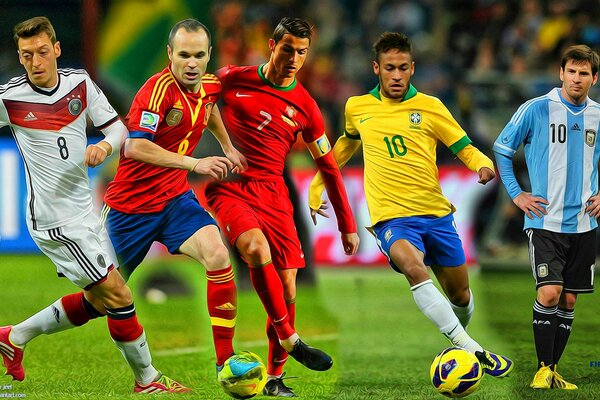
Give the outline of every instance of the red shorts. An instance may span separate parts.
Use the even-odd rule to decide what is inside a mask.
[[[215,185],[209,185],[206,189],[206,196],[207,204],[229,242],[235,246],[236,239],[243,233],[254,228],[261,229],[269,244],[274,267],[285,269],[301,268],[305,266],[304,256],[293,219],[293,207],[289,198],[289,191],[284,182],[260,181],[242,181],[240,182],[221,182]]]

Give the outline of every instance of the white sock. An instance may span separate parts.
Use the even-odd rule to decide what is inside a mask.
[[[57,299],[54,303],[35,314],[19,324],[13,326],[9,337],[12,343],[20,347],[24,347],[29,341],[42,334],[51,334],[75,327],[68,319],[62,304],[61,299]]]
[[[116,345],[130,366],[134,374],[136,381],[143,386],[150,384],[161,373],[152,366],[152,359],[148,344],[147,344],[145,332],[143,332],[136,340],[129,342],[122,342],[114,341]]]
[[[474,309],[474,305],[473,294],[471,290],[469,289],[470,294],[470,298],[469,303],[465,306],[460,306],[453,304],[451,301],[450,304],[455,314],[458,318],[462,326],[466,329],[471,319]]]
[[[295,332],[293,335],[286,339],[281,340],[281,338],[279,341],[282,347],[288,352],[292,351],[295,343],[299,339],[299,335]]]
[[[456,346],[464,348],[473,353],[476,351],[483,351],[482,347],[467,334],[451,307],[449,302],[434,285],[430,278],[410,288],[413,294],[414,299],[421,312],[437,326],[441,333],[445,336]]]

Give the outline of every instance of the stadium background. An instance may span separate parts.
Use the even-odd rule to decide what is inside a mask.
[[[383,30],[404,31],[413,41],[416,70],[413,82],[419,90],[437,96],[447,105],[478,147],[489,155],[492,142],[517,106],[526,99],[543,94],[558,83],[559,54],[565,45],[582,42],[596,48],[600,45],[600,27],[595,23],[600,9],[598,1],[555,1],[531,0],[517,1],[413,0],[371,1],[349,0],[206,1],[166,0],[142,1],[63,0],[59,1],[3,0],[0,4],[1,39],[0,83],[22,73],[11,37],[14,23],[34,15],[48,15],[54,23],[63,51],[58,65],[62,67],[85,68],[97,81],[121,115],[125,115],[135,92],[148,77],[166,65],[165,43],[169,29],[178,20],[191,16],[205,22],[213,32],[213,53],[209,72],[227,64],[258,64],[268,57],[267,40],[275,24],[284,15],[300,15],[315,24],[316,33],[308,60],[299,77],[321,106],[332,143],[342,129],[344,103],[349,96],[365,93],[377,83],[371,67],[371,44]],[[525,261],[524,234],[519,233],[522,217],[496,181],[484,188],[476,184],[474,176],[455,160],[447,149],[441,148],[438,155],[442,185],[445,193],[457,207],[456,219],[470,263],[497,264],[497,257]],[[316,264],[372,264],[384,261],[366,230],[361,229],[362,247],[357,257],[346,258],[337,244],[335,220],[322,220],[316,229],[309,224],[306,203],[307,186],[314,169],[305,147],[298,143],[289,164],[298,197],[298,219],[306,247],[315,247]],[[24,225],[25,188],[21,163],[8,130],[0,131],[0,235],[0,252],[36,251]],[[358,154],[344,172],[353,209],[361,227],[369,224],[362,186],[360,159]],[[92,171],[100,204],[104,185],[114,173],[114,159],[105,169]],[[196,154],[203,156],[220,151],[211,135],[206,135]],[[517,170],[523,186],[527,187],[522,160],[517,158]]]
[[[209,72],[225,64],[257,64],[268,57],[266,42],[276,22],[285,15],[305,16],[318,29],[308,58],[299,78],[320,104],[333,142],[341,130],[344,103],[349,96],[366,92],[377,83],[372,73],[370,45],[383,30],[405,31],[413,40],[416,64],[415,87],[442,99],[473,140],[489,156],[492,142],[519,104],[558,85],[559,55],[563,46],[580,41],[600,49],[600,1],[525,0],[521,1],[471,0],[276,0],[272,1],[114,0],[0,0],[0,84],[24,72],[16,57],[11,28],[19,21],[37,15],[46,15],[53,21],[63,50],[58,66],[88,69],[122,116],[126,114],[131,98],[146,78],[167,65],[165,47],[168,31],[175,22],[191,15],[208,24],[213,34],[213,55]],[[286,370],[301,379],[289,383],[305,399],[430,399],[435,395],[428,381],[429,362],[448,343],[417,310],[404,280],[384,266],[372,240],[362,228],[361,254],[348,262],[354,268],[318,268],[318,286],[304,286],[298,291],[299,329],[312,343],[330,350],[337,364],[328,374],[313,373],[291,362]],[[509,381],[487,380],[471,399],[593,399],[600,391],[597,294],[579,299],[575,328],[560,369],[581,386],[578,394],[532,392],[528,387],[535,361],[530,322],[533,292],[521,216],[496,180],[483,188],[475,183],[475,177],[441,147],[438,157],[445,192],[457,206],[461,233],[474,267],[471,282],[478,306],[469,331],[492,349],[509,355],[517,365]],[[137,306],[151,343],[157,364],[194,388],[195,394],[186,398],[225,399],[214,382],[213,356],[206,307],[203,302],[205,280],[193,264],[174,257],[148,260],[131,280]],[[0,395],[35,399],[124,398],[131,389],[128,370],[111,344],[103,321],[95,321],[82,328],[29,343],[25,363],[29,378],[19,385],[0,376]],[[23,221],[25,192],[22,167],[9,130],[0,128],[0,314],[0,325],[17,322],[74,288],[67,280],[57,280],[51,261],[33,250]],[[241,291],[236,346],[265,356],[264,313],[253,291]],[[308,248],[316,247],[316,267],[331,267],[346,259],[338,248],[334,222],[320,221],[321,231],[311,230],[303,197],[299,198],[300,221],[307,228]],[[364,208],[359,156],[343,171],[359,226],[367,225],[368,217]],[[299,195],[306,196],[306,182],[312,174],[311,159],[300,143],[288,164]],[[114,175],[115,159],[106,169],[93,170],[98,202],[102,199],[102,186]],[[218,152],[215,142],[207,134],[198,149],[198,155]],[[161,284],[169,299],[139,295]],[[517,167],[521,183],[526,187],[526,173],[520,158]],[[483,269],[520,272],[482,273]],[[94,364],[93,376],[81,376]],[[597,87],[590,97],[600,99]],[[100,137],[90,129],[92,141]]]

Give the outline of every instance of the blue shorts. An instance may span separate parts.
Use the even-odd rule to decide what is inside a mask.
[[[463,265],[466,261],[462,243],[458,235],[452,214],[441,217],[420,216],[416,217],[403,217],[381,222],[375,225],[374,230],[378,245],[383,254],[387,257],[391,265],[396,271],[401,272],[390,258],[390,248],[395,241],[403,239],[409,242],[424,254],[424,264],[430,266],[436,266],[451,267]]]
[[[143,260],[147,254],[153,242],[157,241],[165,245],[171,254],[179,254],[179,247],[199,229],[208,225],[216,225],[215,221],[204,209],[199,203],[194,193],[190,190],[171,200],[161,212],[149,213],[131,214],[120,212],[105,205],[102,215],[106,215],[104,210],[109,209],[106,219],[106,226],[120,265],[120,270],[127,278]]]

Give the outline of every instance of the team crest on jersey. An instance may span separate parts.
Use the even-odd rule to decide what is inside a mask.
[[[157,114],[146,111],[143,111],[141,115],[140,122],[139,124],[141,128],[146,128],[151,130],[154,132],[156,132],[160,118]]]
[[[538,277],[543,278],[547,276],[548,276],[548,264],[544,263],[537,265]]]
[[[415,126],[421,124],[422,120],[422,117],[421,112],[417,111],[411,111],[409,114],[410,125]]]
[[[182,121],[183,111],[174,108],[170,110],[165,119],[165,123],[166,122],[168,126],[173,126],[178,124]]]
[[[592,147],[595,145],[596,135],[596,131],[595,131],[591,129],[586,129],[585,132],[585,142],[588,146]]]
[[[69,113],[75,116],[79,115],[81,113],[83,104],[81,100],[77,98],[73,98],[75,99],[71,99],[68,103],[68,109]]]
[[[286,106],[285,112],[289,118],[293,118],[297,115],[297,111],[294,107],[290,106]]]

